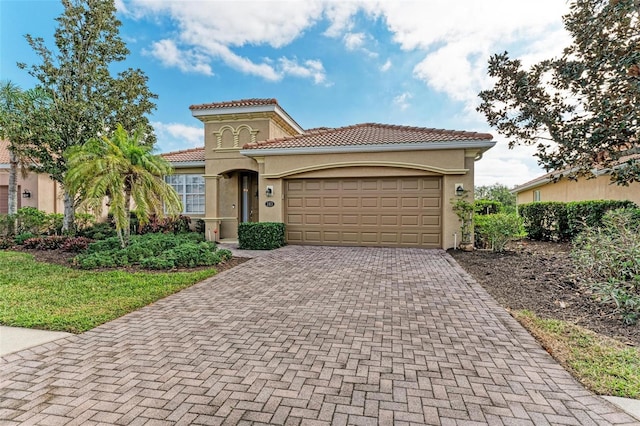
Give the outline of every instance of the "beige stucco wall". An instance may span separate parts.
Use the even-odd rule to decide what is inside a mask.
[[[283,222],[285,214],[284,189],[284,179],[307,178],[370,177],[399,176],[442,176],[443,182],[442,207],[443,231],[443,248],[450,248],[454,246],[454,240],[460,238],[459,220],[451,208],[450,200],[455,197],[456,184],[462,184],[465,189],[472,189],[474,185],[473,177],[476,152],[467,153],[463,150],[443,150],[441,151],[407,151],[364,153],[319,154],[267,156],[256,158],[260,164],[259,193],[260,221]],[[266,197],[266,186],[273,186],[273,197]],[[276,204],[272,208],[264,205],[268,201],[272,201]]]
[[[640,183],[636,182],[626,187],[612,184],[608,175],[601,175],[594,179],[586,179],[582,178],[576,181],[572,181],[564,178],[555,183],[550,182],[540,186],[517,193],[517,204],[522,204],[529,203],[534,201],[534,191],[540,190],[540,201],[560,201],[565,202],[591,200],[631,200],[640,206]]]
[[[21,172],[18,172],[18,185],[20,193],[17,195],[20,199],[19,204],[22,207],[33,207],[48,213],[61,213],[64,211],[63,206],[63,202],[61,197],[62,191],[59,184],[58,184],[44,174],[29,173],[26,177],[22,176]],[[0,169],[0,186],[7,186],[9,179],[9,169]],[[31,193],[31,198],[23,198],[21,193],[26,190]]]

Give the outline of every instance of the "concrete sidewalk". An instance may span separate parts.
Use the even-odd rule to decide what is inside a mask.
[[[0,357],[12,353],[58,340],[67,337],[73,336],[73,334],[62,332],[56,332],[32,329],[0,326]]]
[[[5,424],[236,424],[241,423],[330,425],[345,424],[512,424],[525,425],[558,424],[575,425],[640,424],[640,420],[590,392],[571,376],[445,252],[438,250],[290,246],[262,255],[144,308],[85,333],[6,355],[0,359],[0,416]]]

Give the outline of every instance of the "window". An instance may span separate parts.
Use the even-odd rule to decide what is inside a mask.
[[[165,177],[166,182],[174,188],[182,200],[184,214],[205,214],[205,187],[203,175],[187,174],[176,174]]]
[[[533,200],[534,202],[538,202],[541,201],[540,190],[535,190],[533,193]]]

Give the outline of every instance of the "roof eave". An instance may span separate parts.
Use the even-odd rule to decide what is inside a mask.
[[[171,165],[174,168],[180,168],[199,167],[203,167],[205,166],[205,162],[204,160],[200,161],[179,161],[173,162],[169,160],[167,160]]]
[[[202,118],[213,115],[228,115],[239,114],[256,113],[273,112],[277,114],[293,128],[301,134],[304,133],[304,129],[281,107],[277,104],[269,104],[267,105],[241,106],[221,108],[211,107],[213,108],[192,109],[192,116],[202,120]]]
[[[373,152],[407,151],[430,150],[463,149],[477,149],[484,152],[493,147],[496,143],[495,141],[483,140],[469,140],[465,141],[451,141],[429,142],[397,143],[362,145],[347,145],[333,146],[311,147],[268,148],[241,149],[240,154],[250,157],[257,157],[275,155],[328,154],[344,153]]]

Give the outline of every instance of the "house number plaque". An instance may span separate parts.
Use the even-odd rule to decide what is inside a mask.
[[[266,207],[273,207],[275,205],[274,201],[266,201],[265,203]]]

